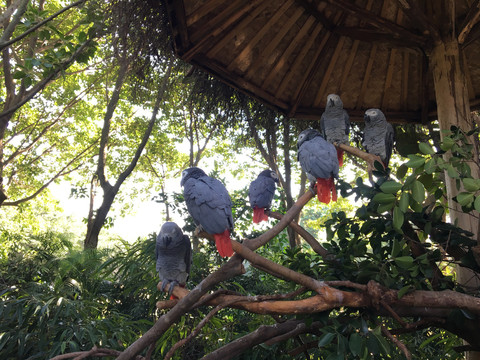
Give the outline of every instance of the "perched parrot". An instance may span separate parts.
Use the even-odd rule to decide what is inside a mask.
[[[343,103],[339,95],[333,94],[329,94],[327,97],[327,101],[325,110],[321,117],[320,123],[322,134],[325,140],[333,144],[334,143],[348,144],[349,140],[350,126],[349,114],[343,108]],[[343,164],[343,150],[337,148],[337,155],[340,168]]]
[[[156,257],[156,269],[162,282],[161,289],[163,292],[167,284],[170,284],[169,291],[170,299],[175,299],[172,295],[173,288],[177,285],[184,287],[189,276],[192,258],[190,238],[183,233],[179,226],[173,222],[165,222],[162,226],[160,231],[156,239],[156,245],[155,249]]]
[[[324,139],[317,130],[311,129],[306,129],[300,133],[297,143],[297,147],[298,151],[297,156],[298,161],[310,180],[317,183],[317,196],[320,202],[328,204],[330,200],[337,201],[337,196],[333,178],[338,178],[339,170],[339,164],[335,147]]]
[[[259,223],[262,221],[268,221],[268,217],[264,211],[270,208],[274,196],[276,185],[274,184],[279,182],[279,178],[275,172],[268,169],[261,172],[255,180],[250,183],[248,196],[250,204],[253,209],[253,223]]]
[[[365,125],[362,144],[368,153],[376,155],[380,157],[386,168],[388,165],[393,148],[394,140],[394,130],[391,124],[387,122],[385,116],[381,110],[377,109],[369,109],[365,111],[364,119]]]
[[[201,226],[206,232],[213,235],[215,240],[216,246],[220,256],[225,257],[233,256],[233,250],[229,231],[233,230],[232,203],[231,199],[224,185],[217,179],[207,176],[205,172],[197,167],[191,167],[182,172],[181,186],[185,187],[183,191],[188,211],[193,218],[196,224]]]

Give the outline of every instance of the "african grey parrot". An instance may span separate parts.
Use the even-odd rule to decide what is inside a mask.
[[[333,144],[334,143],[348,144],[349,140],[350,122],[348,113],[343,108],[343,103],[338,94],[329,94],[327,97],[327,101],[325,110],[321,117],[320,123],[322,134],[325,140]],[[343,164],[343,150],[337,148],[337,155],[340,168]]]
[[[394,138],[394,130],[391,124],[387,122],[385,116],[381,110],[373,108],[365,111],[364,119],[365,125],[362,144],[368,153],[376,155],[380,157],[386,168],[388,165],[393,148]]]
[[[232,203],[229,195],[224,185],[217,179],[207,176],[205,172],[197,167],[191,167],[182,172],[181,186],[184,186],[184,196],[187,206],[188,211],[193,218],[196,224],[201,226],[206,232],[213,235],[216,243],[217,250],[222,257],[234,255],[229,231],[233,230]]]
[[[253,209],[253,222],[258,223],[262,221],[268,221],[268,216],[264,213],[265,209],[269,209],[271,205],[274,196],[276,185],[279,181],[277,174],[273,171],[268,169],[261,172],[255,180],[251,182],[248,193],[250,205]]]
[[[169,291],[170,296],[175,286],[178,285],[184,287],[189,275],[191,264],[191,245],[189,237],[183,233],[179,226],[173,222],[165,222],[162,226],[156,240],[155,255],[156,253],[156,269],[162,282],[161,289],[163,292],[167,284],[170,284]]]
[[[317,196],[320,202],[328,204],[331,198],[334,201],[338,200],[334,184],[334,178],[338,178],[339,166],[336,150],[334,146],[323,138],[317,130],[311,129],[306,129],[300,133],[297,143],[297,147],[298,151],[297,156],[298,161],[310,180],[317,183]]]

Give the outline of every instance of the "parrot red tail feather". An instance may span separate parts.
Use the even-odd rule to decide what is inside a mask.
[[[253,210],[253,223],[259,223],[262,221],[268,221],[268,217],[265,213],[263,208],[254,207]]]
[[[339,163],[339,167],[342,167],[343,165],[343,161],[344,151],[340,149],[336,149],[337,153],[337,158]]]
[[[317,178],[317,196],[319,201],[323,203],[327,204],[331,201],[329,200],[336,201],[337,201],[337,197],[333,176],[332,178],[326,179],[321,178]]]
[[[169,299],[171,300],[175,300],[179,298],[177,297],[172,294]],[[179,284],[180,287],[185,288],[186,284]]]
[[[216,246],[220,256],[224,257],[228,257],[232,256],[234,252],[233,251],[229,230],[226,230],[222,233],[213,235],[215,240]]]

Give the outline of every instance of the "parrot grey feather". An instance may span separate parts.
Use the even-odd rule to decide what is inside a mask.
[[[336,148],[330,143],[323,139],[317,131],[313,129],[306,129],[300,135],[297,144],[298,150],[297,157],[303,170],[306,172],[309,179],[313,181],[319,178],[327,179],[331,177],[338,178],[339,170],[339,165],[337,157]]]
[[[321,117],[320,123],[322,132],[324,139],[331,143],[338,142],[336,143],[348,144],[349,138],[348,136],[350,132],[350,122],[348,114],[343,108],[343,103],[338,95],[334,94],[327,95],[327,101],[325,110]]]
[[[385,116],[381,110],[377,109],[368,109],[364,114],[365,125],[362,144],[365,148],[367,152],[379,156],[387,167],[393,150],[394,138],[394,130],[391,124],[387,122]]]
[[[162,283],[162,290],[165,288],[166,284],[171,283],[169,290],[170,295],[175,284],[185,285],[190,272],[192,258],[191,245],[189,237],[183,234],[179,226],[173,222],[165,222],[162,226],[160,231],[156,239],[156,245],[155,249],[156,257],[156,269]]]
[[[184,195],[188,210],[197,225],[201,225],[206,232],[210,234],[217,234],[222,233],[226,230],[233,230],[232,203],[230,197],[224,185],[218,180],[208,176],[199,168],[193,167],[183,171],[181,183],[184,187]]]
[[[276,173],[270,170],[263,170],[254,181],[252,181],[249,187],[249,193],[248,193],[250,205],[252,208],[255,207],[269,209],[271,205],[274,196],[276,185],[278,182],[278,177]]]

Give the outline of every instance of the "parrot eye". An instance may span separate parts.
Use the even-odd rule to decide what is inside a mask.
[[[301,134],[298,139],[298,141],[300,141],[306,136],[303,134]]]
[[[185,170],[183,171],[182,172],[182,178],[185,177],[187,177],[185,176],[189,173],[187,172],[189,171]]]

